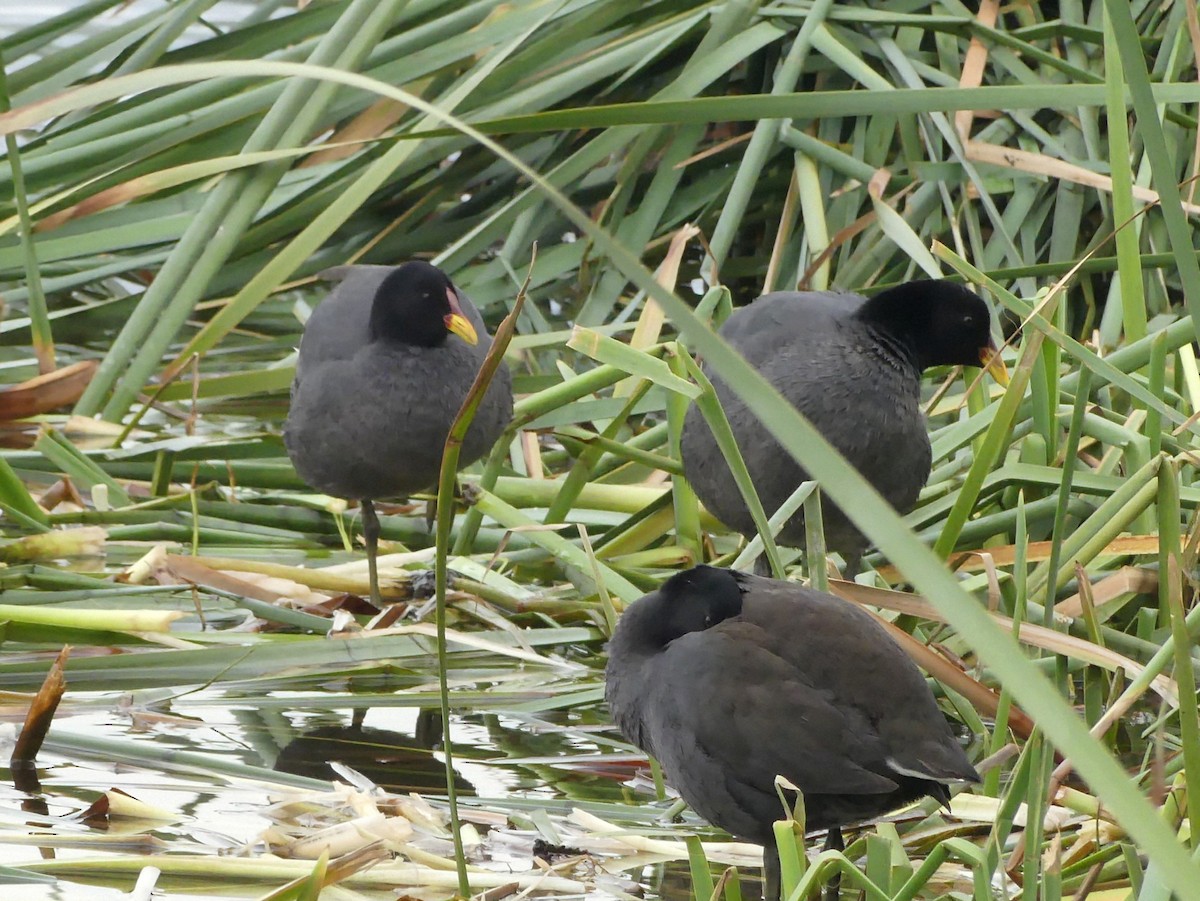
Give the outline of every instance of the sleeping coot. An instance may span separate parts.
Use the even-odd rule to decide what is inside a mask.
[[[419,260],[398,266],[345,266],[322,274],[339,284],[311,315],[302,338],[284,436],[287,451],[299,475],[314,488],[331,495],[361,501],[364,538],[367,546],[372,602],[380,604],[376,562],[379,523],[371,500],[402,496],[436,486],[448,431],[492,343],[479,312],[440,269]],[[501,363],[467,433],[460,455],[460,465],[468,465],[486,454],[512,417],[511,374]]]
[[[901,514],[912,510],[931,470],[931,447],[918,396],[921,372],[934,365],[984,365],[1005,385],[1008,376],[991,340],[989,311],[984,301],[963,286],[946,281],[929,280],[906,283],[868,298],[831,292],[780,292],[768,294],[732,313],[719,333],[771,382]],[[760,499],[770,515],[809,477],[744,404],[718,377],[712,379]],[[699,408],[692,407],[685,418],[681,450],[686,477],[706,507],[727,525],[749,537],[755,534],[755,526]],[[836,507],[828,507],[823,518],[827,547],[842,554],[851,577],[867,540]],[[799,511],[780,531],[781,543],[803,547],[803,511]]]
[[[927,795],[948,802],[947,783],[979,780],[915,664],[867,612],[833,596],[792,583],[698,565],[667,580],[660,589],[634,602],[621,617],[610,643],[605,695],[614,720],[628,740],[659,760],[670,783],[699,815],[738,837],[764,845],[767,898],[778,898],[780,873],[771,824],[784,814],[773,781],[780,774],[803,791],[808,829],[830,829],[830,847],[840,847],[840,826],[878,816]]]

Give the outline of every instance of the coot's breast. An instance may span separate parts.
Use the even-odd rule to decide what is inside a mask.
[[[361,348],[351,359],[325,362],[306,370],[296,386],[285,440],[297,472],[312,486],[332,496],[350,498],[403,496],[436,485],[446,436],[491,342],[480,328],[480,344],[474,348],[452,337],[441,348],[395,347],[378,341]],[[460,451],[460,465],[467,465],[487,452],[512,417],[511,375],[504,366],[496,374]]]
[[[321,492],[344,498],[387,498],[433,488],[437,482],[446,435],[492,343],[481,315],[471,301],[458,292],[462,312],[474,326],[480,342],[473,346],[452,335],[441,345],[431,348],[369,338],[370,303],[392,266],[352,266],[331,271],[343,280],[313,312],[303,336],[283,440],[300,477]],[[490,449],[512,418],[511,372],[501,363],[460,450],[459,467],[470,465]]]

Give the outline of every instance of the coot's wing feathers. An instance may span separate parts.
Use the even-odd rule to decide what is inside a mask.
[[[690,633],[672,643],[663,655],[656,686],[646,686],[655,692],[660,722],[650,724],[654,734],[653,743],[669,773],[684,768],[672,765],[674,753],[681,753],[687,761],[696,761],[695,751],[677,747],[672,735],[692,733],[697,752],[738,772],[743,781],[752,780],[757,791],[771,793],[773,776],[783,775],[807,793],[882,794],[896,789],[896,783],[880,772],[872,772],[860,766],[857,757],[877,755],[854,753],[864,737],[855,733],[867,724],[855,722],[854,711],[840,710],[830,692],[814,688],[803,671],[765,648],[763,630],[755,624],[728,621],[708,630]]]
[[[324,269],[317,273],[317,277],[324,281],[334,283],[340,282],[355,274],[368,274],[372,272],[381,272],[384,276],[395,267],[381,264],[345,264]]]
[[[873,617],[855,604],[794,584],[745,575],[742,580],[746,590],[742,619],[763,624],[767,649],[809,672],[817,684],[838,686],[836,703],[844,709],[892,710],[902,703],[905,715],[882,717],[878,728],[879,744],[875,751],[881,756],[869,764],[873,769],[886,762],[887,770],[940,781],[975,780],[978,776],[952,734],[919,669]],[[863,647],[872,648],[869,657],[863,656]]]
[[[964,782],[978,782],[981,778],[959,745],[924,740],[899,750],[888,758],[889,766],[898,773],[943,783]]]
[[[378,288],[393,267],[379,266],[342,266],[321,274],[339,272],[332,291],[314,309],[305,328],[300,347],[301,361],[307,372],[326,363],[352,359],[368,342],[368,328],[373,301]]]
[[[720,332],[901,513],[912,509],[928,476],[931,456],[927,427],[919,407],[919,382],[914,371],[882,351],[857,315],[866,301],[859,295],[828,292],[782,292],[766,295],[733,313]],[[710,374],[759,496],[771,513],[810,475],[786,452],[743,401],[714,374]],[[728,525],[748,535],[754,532],[753,522],[703,416],[693,404],[684,421],[681,451],[686,475],[705,506]],[[830,504],[824,519],[827,545],[852,563],[866,546],[866,539],[839,508]],[[799,512],[786,523],[779,538],[786,544],[803,545],[803,513]]]
[[[366,341],[371,304],[376,290],[392,267],[343,265],[321,271],[317,277],[335,285],[311,312],[301,339],[294,377],[290,392],[293,405],[297,402],[302,377],[315,377],[315,373],[326,363],[349,360]]]
[[[837,329],[837,322],[847,319],[865,300],[860,295],[825,292],[776,292],[764,295],[747,306],[738,309],[721,328],[721,335],[753,363],[757,364],[772,355],[777,348],[811,340],[821,341],[820,334]]]
[[[285,436],[294,465],[308,483],[333,496],[384,498],[406,495],[435,485],[448,430],[479,369],[478,348],[453,337],[440,348],[392,347],[370,344],[351,359],[326,361],[313,371],[306,369],[291,410]],[[460,454],[460,464],[465,467],[487,452],[512,416],[511,377],[505,368],[497,373],[469,429]],[[480,345],[489,339],[481,332]]]
[[[938,723],[946,724],[918,668],[875,618],[855,604],[795,583],[742,574],[738,576],[745,592],[741,620],[763,626],[765,647],[822,685],[836,685],[839,703],[853,707],[876,709],[892,697],[904,698],[920,717],[933,717]],[[928,704],[915,703],[912,699],[927,698]]]

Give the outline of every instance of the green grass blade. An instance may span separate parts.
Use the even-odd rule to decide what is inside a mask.
[[[1137,128],[1150,164],[1153,184],[1161,200],[1160,209],[1172,249],[1176,256],[1185,301],[1198,335],[1200,335],[1200,265],[1195,258],[1191,228],[1183,212],[1175,167],[1169,151],[1157,108],[1158,101],[1145,62],[1130,5],[1120,0],[1105,0],[1104,7],[1137,119]]]

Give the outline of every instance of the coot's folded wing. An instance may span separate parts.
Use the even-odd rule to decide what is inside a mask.
[[[807,793],[873,794],[893,791],[897,784],[881,772],[872,772],[857,761],[881,756],[870,747],[874,732],[855,710],[839,708],[830,693],[813,687],[802,671],[762,646],[761,628],[731,620],[707,631],[691,633],[672,643],[663,656],[657,684],[646,687],[656,695],[660,721],[652,724],[654,745],[667,769],[682,770],[672,763],[692,753],[680,735],[690,734],[700,754],[738,772],[742,781],[772,793],[774,776],[782,775]]]

